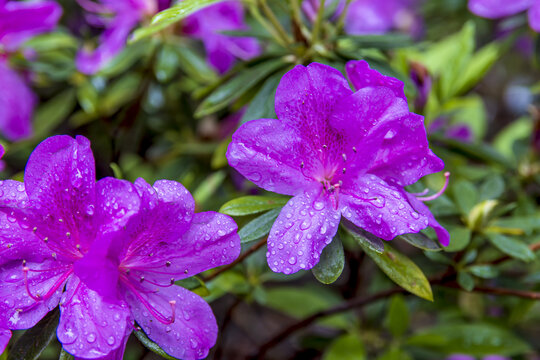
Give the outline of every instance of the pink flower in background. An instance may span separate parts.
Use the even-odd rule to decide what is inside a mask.
[[[63,12],[61,8],[55,1],[31,1],[25,2],[0,0],[0,81],[2,85],[0,89],[0,133],[9,140],[16,141],[30,136],[32,132],[31,120],[36,101],[36,97],[21,75],[9,67],[8,60],[9,53],[17,51],[23,42],[34,36],[54,29]]]
[[[158,11],[158,7],[164,6],[163,2],[158,3],[156,0],[102,0],[98,3],[91,0],[78,0],[79,4],[87,11],[87,18],[88,22],[95,26],[102,27],[105,29],[99,40],[99,44],[97,48],[92,51],[83,48],[77,55],[76,64],[79,71],[86,74],[93,74],[101,70],[104,66],[124,49],[128,37],[131,32],[144,17],[153,15]]]
[[[529,24],[534,31],[540,32],[540,1],[536,0],[469,0],[469,4],[468,4],[470,11],[479,16],[487,18],[494,19],[510,16],[527,10]]]
[[[184,24],[183,32],[191,37],[202,40],[206,50],[208,58],[208,62],[222,74],[231,68],[236,58],[244,60],[248,60],[260,53],[260,47],[258,43],[254,38],[230,36],[221,33],[222,31],[241,30],[247,30],[248,28],[244,20],[244,10],[241,1],[227,1],[206,7],[185,19]]]

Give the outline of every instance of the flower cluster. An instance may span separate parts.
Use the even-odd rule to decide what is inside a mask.
[[[106,29],[99,40],[99,46],[93,51],[82,49],[77,56],[76,63],[78,70],[86,74],[93,74],[99,71],[125,47],[126,41],[133,28],[146,18],[155,14],[158,10],[162,10],[170,6],[171,0],[101,0],[100,4],[89,0],[78,0],[79,4],[87,11],[87,23]],[[222,34],[221,31],[240,30],[246,30],[242,5],[240,1],[232,0],[209,6],[186,18],[183,25],[183,34],[202,40],[208,54],[208,62],[221,73],[226,72],[232,65],[236,57],[245,60],[257,55],[260,51],[259,45],[253,38],[243,37],[233,37]]]
[[[45,0],[29,2],[9,1],[0,1],[0,79],[2,83],[0,87],[0,132],[8,139],[14,141],[30,136],[32,132],[31,120],[36,102],[35,96],[21,75],[9,66],[9,55],[18,50],[23,42],[34,36],[54,29],[62,13],[62,8],[54,1]]]
[[[529,24],[534,31],[540,32],[540,2],[536,0],[519,0],[515,1],[497,0],[469,0],[469,9],[475,14],[482,17],[493,19],[501,18],[519,13],[527,10]]]
[[[401,82],[371,69],[365,61],[350,61],[345,69],[356,91],[351,90],[347,81],[339,71],[327,65],[313,63],[306,67],[298,65],[283,77],[277,89],[275,100],[275,108],[278,119],[263,119],[250,121],[237,130],[228,149],[227,156],[229,164],[254,183],[269,191],[293,196],[281,212],[268,237],[268,264],[273,271],[289,274],[302,269],[310,269],[318,263],[323,248],[331,242],[337,231],[341,216],[378,237],[389,240],[400,234],[414,233],[429,226],[434,228],[442,245],[448,245],[449,233],[440,226],[423,202],[435,198],[408,193],[403,187],[413,184],[425,175],[441,171],[445,165],[429,148],[422,116],[410,113]]]
[[[4,349],[10,337],[10,330],[31,328],[47,313],[60,304],[61,315],[57,335],[65,350],[79,358],[121,359],[128,336],[135,329],[134,321],[170,355],[185,359],[204,358],[217,339],[217,325],[211,309],[203,299],[182,287],[176,286],[175,282],[214,267],[230,263],[239,255],[240,245],[236,224],[228,216],[212,212],[194,213],[194,200],[182,184],[161,179],[152,186],[140,179],[134,183],[107,177],[96,182],[94,160],[88,140],[84,137],[54,136],[41,143],[31,155],[26,168],[24,183],[5,179],[0,185],[0,277],[2,284],[0,291],[0,348]]]

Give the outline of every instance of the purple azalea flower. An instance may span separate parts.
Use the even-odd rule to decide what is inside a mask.
[[[98,240],[88,255],[75,266],[75,273],[90,287],[106,298],[115,297],[128,306],[123,307],[123,317],[132,318],[140,325],[147,335],[171,356],[184,359],[198,359],[206,357],[217,338],[217,324],[209,305],[197,295],[181,287],[174,285],[174,281],[189,277],[211,268],[232,262],[240,254],[240,239],[236,232],[237,226],[230,217],[214,212],[194,213],[194,200],[186,189],[178,182],[161,180],[151,186],[139,178],[133,187],[123,194],[127,197],[134,197],[140,201],[140,211],[128,220],[124,230]],[[59,334],[65,329],[60,322]]]
[[[100,38],[98,47],[92,51],[83,48],[77,55],[76,60],[76,65],[79,71],[86,74],[93,74],[101,70],[104,66],[124,49],[128,37],[133,28],[146,16],[150,16],[157,12],[159,7],[163,7],[163,2],[157,2],[157,0],[102,0],[98,3],[91,0],[78,0],[79,4],[88,12],[87,21],[93,25],[106,28]]]
[[[0,91],[0,131],[8,140],[15,141],[30,136],[32,131],[31,120],[36,101],[35,96],[24,80],[13,70],[9,68],[6,54],[2,57],[2,49],[7,53],[16,51],[24,41],[38,34],[52,30],[56,25],[62,13],[61,7],[55,1],[39,1],[25,2],[0,0],[0,80],[2,84]]]
[[[0,0],[0,47],[9,52],[14,51],[26,40],[36,35],[53,30],[62,14],[62,8],[54,1],[29,1],[25,2]]]
[[[348,7],[345,19],[345,32],[352,35],[360,35],[383,34],[393,30],[401,30],[410,33],[416,37],[420,35],[422,31],[422,22],[413,9],[413,7],[420,1],[416,0],[387,0],[383,1],[369,0],[353,0]],[[320,0],[304,0],[302,4],[302,8],[307,17],[312,21],[315,19],[320,4]],[[334,0],[326,1],[325,7],[336,6],[336,11],[332,18],[335,19],[339,16],[345,7],[346,0]],[[340,1],[336,5],[334,1]]]
[[[469,0],[469,4],[468,4],[470,11],[479,16],[492,19],[500,18],[516,14],[523,11],[527,10],[529,24],[534,31],[540,32],[540,1],[534,0],[517,0],[513,1],[501,0]]]
[[[248,28],[245,23],[244,18],[244,11],[241,1],[227,1],[209,6],[199,11],[185,19],[183,31],[186,35],[202,40],[208,55],[208,62],[222,74],[231,68],[236,58],[247,60],[259,54],[260,50],[259,44],[255,39],[247,37],[238,37],[228,36],[221,33],[222,31],[241,30],[247,30]]]
[[[238,256],[240,246],[234,222],[226,216],[213,213],[193,214],[194,202],[186,189],[176,182],[160,181],[152,187],[140,180],[134,185],[126,181],[108,178],[96,182],[94,160],[88,140],[83,137],[55,136],[45,140],[33,152],[26,167],[24,183],[8,180],[0,183],[0,282],[0,345],[8,340],[9,330],[30,328],[60,303],[61,315],[57,335],[65,350],[82,359],[121,359],[128,336],[132,330],[133,319],[137,320],[150,336],[173,354],[185,353],[185,359],[197,358],[194,354],[205,354],[215,340],[217,328],[211,311],[204,301],[184,289],[171,285],[173,275],[179,279],[231,261]],[[110,247],[120,262],[110,262],[98,256]],[[175,315],[175,300],[178,304],[177,318],[170,319],[166,311]],[[165,284],[157,294],[158,284]],[[144,275],[147,282],[140,281]],[[148,313],[155,317],[147,319]]]
[[[335,235],[342,216],[358,226],[388,241],[400,234],[417,232],[429,225],[435,228],[443,245],[448,245],[449,235],[435,220],[429,210],[422,202],[435,197],[417,197],[405,191],[403,187],[414,183],[423,176],[442,170],[445,164],[429,150],[422,117],[409,112],[401,81],[371,70],[365,61],[351,61],[346,66],[347,74],[356,91],[352,91],[342,74],[329,66],[313,63],[306,67],[299,65],[283,76],[276,93],[275,108],[278,119],[262,119],[250,121],[239,128],[233,136],[227,155],[230,165],[257,185],[269,191],[294,196],[282,210],[270,233],[268,240],[268,264],[273,271],[288,273],[311,268],[318,263],[321,252]]]

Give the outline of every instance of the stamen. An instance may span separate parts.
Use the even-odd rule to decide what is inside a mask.
[[[29,269],[26,265],[26,261],[23,261],[23,268],[25,287],[28,294],[31,298],[37,302],[41,301],[45,301],[50,298],[73,272],[73,268],[71,268],[60,277],[45,295],[36,294],[38,295],[33,295],[29,287],[28,276],[29,271],[35,272],[44,271],[49,271],[52,269],[42,270],[33,270]]]
[[[165,267],[170,267],[171,266],[171,262],[169,261],[167,261],[165,265],[167,266]]]
[[[345,153],[342,153],[343,162],[344,161],[348,160],[347,159],[347,157]]]
[[[445,183],[441,189],[436,193],[430,196],[424,197],[417,197],[417,199],[423,202],[428,201],[434,200],[441,196],[445,191],[446,190],[449,183],[449,178],[450,174],[449,172],[445,172],[444,177],[445,175]]]
[[[303,160],[300,165],[301,168],[305,168],[303,167],[305,166]]]
[[[421,192],[417,193],[411,193],[411,195],[418,197],[418,196],[422,196],[426,195],[429,191],[429,189],[427,188],[425,189]]]

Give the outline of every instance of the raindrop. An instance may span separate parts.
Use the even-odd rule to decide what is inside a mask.
[[[92,343],[96,341],[96,335],[94,333],[90,333],[87,337],[87,341],[90,343]]]

